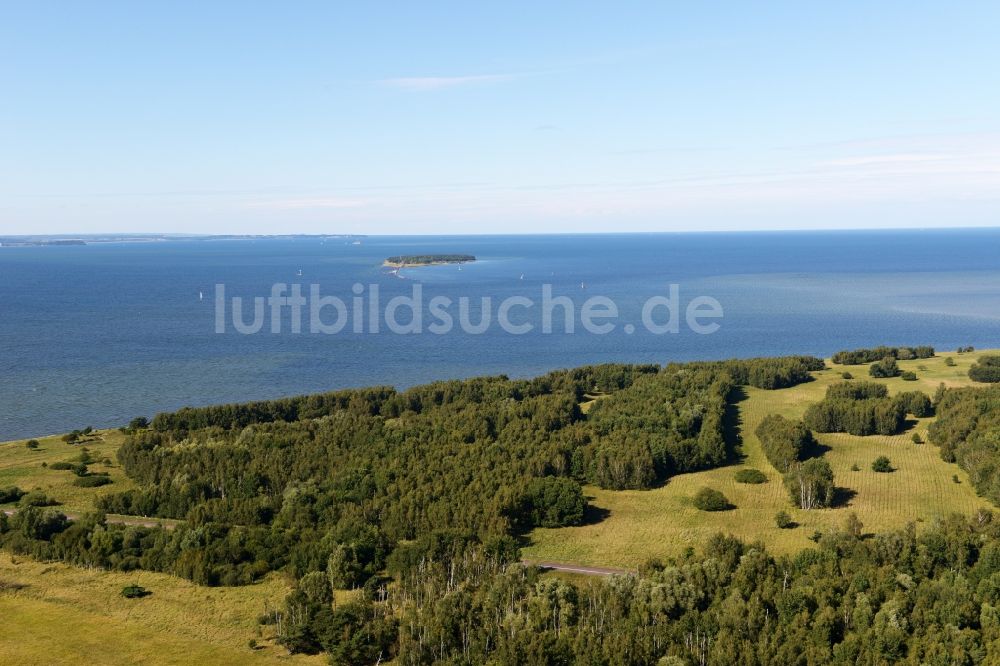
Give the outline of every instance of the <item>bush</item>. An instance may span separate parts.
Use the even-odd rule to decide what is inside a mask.
[[[974,381],[984,383],[1000,383],[1000,356],[995,355],[991,356],[983,356],[969,369],[968,376]]]
[[[925,442],[922,438],[919,433],[914,433],[911,438],[913,443],[916,444],[922,444]]]
[[[30,439],[25,443],[26,448],[34,450],[35,449],[39,448],[39,444],[38,440],[34,439]]]
[[[63,435],[61,439],[66,443],[73,444],[80,439],[80,433],[74,430],[73,432]]]
[[[900,372],[896,359],[892,357],[887,357],[872,364],[869,368],[869,374],[874,378],[887,378],[899,376]]]
[[[953,358],[951,357],[946,357],[944,361],[945,365],[949,367],[954,367],[957,365]]]
[[[133,599],[146,597],[152,593],[145,588],[138,585],[129,585],[122,589],[121,594],[124,598]]]
[[[767,482],[767,477],[759,470],[752,468],[745,468],[737,471],[734,476],[735,482],[747,484],[761,484]]]
[[[150,424],[148,418],[144,417],[136,417],[129,422],[128,429],[132,431],[147,429]]]
[[[698,491],[694,498],[694,504],[699,510],[712,512],[717,511],[723,511],[732,508],[727,498],[720,491],[705,487]]]
[[[880,473],[888,473],[893,471],[890,459],[885,456],[878,456],[872,464],[872,471]]]
[[[62,471],[67,470],[72,470],[75,464],[67,461],[58,461],[49,465],[49,469]]]
[[[791,517],[787,512],[782,510],[775,515],[775,523],[778,528],[783,529],[789,529],[795,527],[795,524]]]
[[[27,493],[22,496],[19,501],[19,506],[24,507],[44,507],[58,505],[57,501],[49,497],[43,492],[39,490],[35,490]]]
[[[852,380],[853,376],[850,372],[844,371],[841,375],[842,379],[847,380]]]
[[[0,504],[3,504],[17,502],[25,494],[25,492],[14,486],[4,488],[0,488]]]
[[[856,471],[854,472],[860,471],[860,467],[857,463],[853,463],[851,467],[851,471]]]
[[[98,487],[111,484],[113,480],[109,477],[104,475],[90,475],[79,477],[73,481],[73,486],[88,488]]]
[[[910,371],[903,371],[900,376],[902,380],[907,381],[917,381],[917,376],[914,372]]]

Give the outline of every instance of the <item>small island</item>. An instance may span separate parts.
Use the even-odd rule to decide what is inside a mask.
[[[388,257],[383,264],[384,266],[394,268],[451,264],[459,264],[473,262],[477,259],[474,255],[462,254],[428,254],[424,255],[404,255]]]

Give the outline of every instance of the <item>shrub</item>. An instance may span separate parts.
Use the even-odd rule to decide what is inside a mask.
[[[791,517],[787,512],[782,510],[776,513],[775,518],[775,523],[778,528],[783,529],[789,529],[795,527],[795,524]]]
[[[857,463],[853,463],[851,467],[851,471],[856,471],[854,472],[860,471],[860,467]]]
[[[129,422],[128,429],[132,431],[147,429],[150,426],[148,418],[144,417],[136,417]]]
[[[67,461],[58,461],[51,464],[49,468],[53,470],[57,470],[61,471],[73,469],[74,465],[75,464]]]
[[[43,492],[39,490],[35,490],[27,493],[22,496],[19,501],[19,506],[24,507],[40,507],[53,506],[59,503],[55,500],[50,498]]]
[[[869,368],[869,375],[875,378],[887,378],[899,376],[900,372],[896,359],[892,357],[887,357],[872,364]]]
[[[25,443],[26,448],[31,449],[33,450],[38,448],[39,444],[38,440],[34,439],[30,439]]]
[[[903,371],[900,376],[902,380],[907,381],[917,381],[917,376],[914,372],[910,371]]]
[[[922,438],[919,433],[913,433],[912,438],[911,438],[913,443],[916,444],[923,444],[924,440]]]
[[[71,468],[74,474],[79,477],[86,477],[88,474],[88,468],[86,464],[80,463],[76,463]]]
[[[90,475],[79,477],[73,481],[73,486],[88,488],[98,487],[111,484],[113,480],[109,477],[104,475]]]
[[[888,473],[893,471],[892,465],[888,457],[884,456],[880,456],[876,458],[872,464],[872,471],[880,473]]]
[[[994,355],[992,356],[982,356],[978,360],[969,370],[968,375],[973,381],[984,383],[1000,383],[1000,356]]]
[[[71,444],[77,442],[80,438],[80,433],[76,431],[63,435],[61,439],[65,442]]]
[[[852,380],[853,376],[850,372],[844,371],[841,375],[842,379],[847,380]]]
[[[25,492],[14,486],[4,488],[0,488],[0,504],[3,504],[17,502],[25,494]]]
[[[945,365],[949,367],[954,367],[957,365],[953,358],[951,357],[946,357],[944,361]]]
[[[133,599],[146,597],[152,593],[145,588],[138,585],[128,585],[122,589],[121,594],[124,598]]]
[[[738,483],[751,484],[761,484],[767,482],[767,477],[759,470],[752,468],[746,468],[738,470],[733,477]]]
[[[696,493],[694,500],[694,504],[699,510],[712,512],[717,511],[723,511],[732,508],[727,498],[719,491],[706,487],[704,487]]]

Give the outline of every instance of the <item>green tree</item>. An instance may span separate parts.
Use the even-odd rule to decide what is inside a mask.
[[[880,473],[888,473],[893,471],[890,459],[885,456],[878,456],[872,464],[872,471]]]
[[[699,510],[711,512],[728,510],[732,507],[727,498],[720,491],[706,487],[702,487],[694,497],[694,504]]]
[[[872,364],[869,368],[869,374],[875,378],[889,378],[898,376],[900,372],[896,359],[892,357],[887,357]]]
[[[785,476],[785,484],[792,500],[798,507],[807,510],[828,507],[832,504],[834,493],[834,475],[828,462],[821,458],[813,458],[804,462],[793,465]]]

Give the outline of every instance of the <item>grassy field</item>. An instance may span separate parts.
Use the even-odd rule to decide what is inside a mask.
[[[169,575],[141,572],[126,574],[83,569],[56,563],[42,563],[0,551],[0,616],[4,621],[4,635],[17,640],[0,640],[0,664],[38,664],[71,663],[89,655],[99,655],[101,664],[214,664],[325,663],[321,657],[290,657],[285,649],[273,643],[273,627],[261,627],[256,621],[266,606],[279,607],[291,587],[277,574],[260,584],[241,588],[205,588]],[[117,430],[101,431],[79,445],[69,445],[57,437],[39,438],[39,449],[27,449],[24,440],[0,444],[0,487],[15,485],[24,490],[40,489],[60,503],[59,509],[73,514],[92,510],[96,496],[132,487],[114,458],[124,436]],[[76,477],[71,471],[52,470],[41,465],[75,458],[85,446],[99,462],[107,458],[113,464],[93,463],[91,470],[109,473],[114,483],[98,488],[80,488],[71,484]],[[123,586],[136,583],[153,592],[144,599],[126,600],[119,595]],[[252,638],[261,645],[253,651],[248,646]]]
[[[61,509],[70,513],[82,513],[93,509],[94,498],[100,495],[129,489],[134,485],[125,475],[114,457],[124,437],[117,429],[96,432],[80,444],[68,444],[56,436],[38,438],[39,448],[32,450],[25,446],[26,440],[0,443],[0,487],[16,486],[25,491],[40,489],[61,503]],[[97,461],[89,466],[92,472],[107,472],[113,480],[112,484],[96,488],[82,488],[72,485],[76,477],[70,470],[53,470],[46,466],[58,461],[69,461],[79,456],[85,446]],[[0,505],[0,508],[11,508],[11,505]],[[106,460],[111,464],[99,462]]]
[[[0,615],[3,619],[3,638],[0,642],[0,663],[21,665],[88,662],[104,664],[325,664],[323,657],[289,656],[284,649],[273,644],[273,626],[258,626],[257,619],[266,607],[279,607],[290,587],[276,574],[256,586],[231,588],[205,588],[172,576],[147,572],[117,573],[84,569],[56,563],[41,563],[0,551]],[[120,597],[122,587],[132,584],[142,585],[153,593],[148,597],[130,600]],[[249,649],[251,638],[259,643],[258,649]]]
[[[821,399],[830,384],[841,380],[841,373],[847,369],[856,379],[868,379],[868,366],[841,366],[828,363],[829,369],[815,373],[816,380],[790,389],[771,391],[749,388],[737,407],[736,417],[742,440],[742,464],[672,477],[663,487],[645,491],[612,491],[586,487],[592,505],[608,517],[581,527],[533,530],[523,553],[529,559],[601,566],[636,567],[649,558],[675,555],[702,542],[718,530],[747,540],[762,539],[774,553],[789,553],[814,544],[808,539],[815,531],[840,526],[851,512],[857,513],[867,532],[887,531],[916,520],[918,527],[953,512],[969,514],[990,504],[975,495],[966,474],[955,465],[942,462],[935,445],[912,443],[912,433],[919,432],[924,440],[930,419],[914,420],[905,432],[896,436],[857,437],[843,434],[820,434],[816,438],[829,449],[824,455],[834,469],[836,485],[843,489],[844,503],[833,509],[806,511],[792,508],[779,474],[766,460],[754,431],[761,420],[772,412],[799,419],[808,405]],[[901,369],[917,372],[918,381],[909,383],[898,378],[884,380],[892,393],[919,389],[932,395],[941,381],[950,386],[970,385],[966,371],[979,354],[941,354],[935,358],[900,362]],[[736,508],[730,511],[709,513],[695,509],[690,498],[705,485],[722,491]],[[768,475],[768,483],[758,485],[738,484],[732,475],[743,466],[755,467]],[[871,472],[871,463],[879,454],[888,456],[896,470],[888,475]],[[777,529],[773,516],[785,509],[799,525],[796,529]],[[954,359],[956,367],[945,365],[947,355]]]

